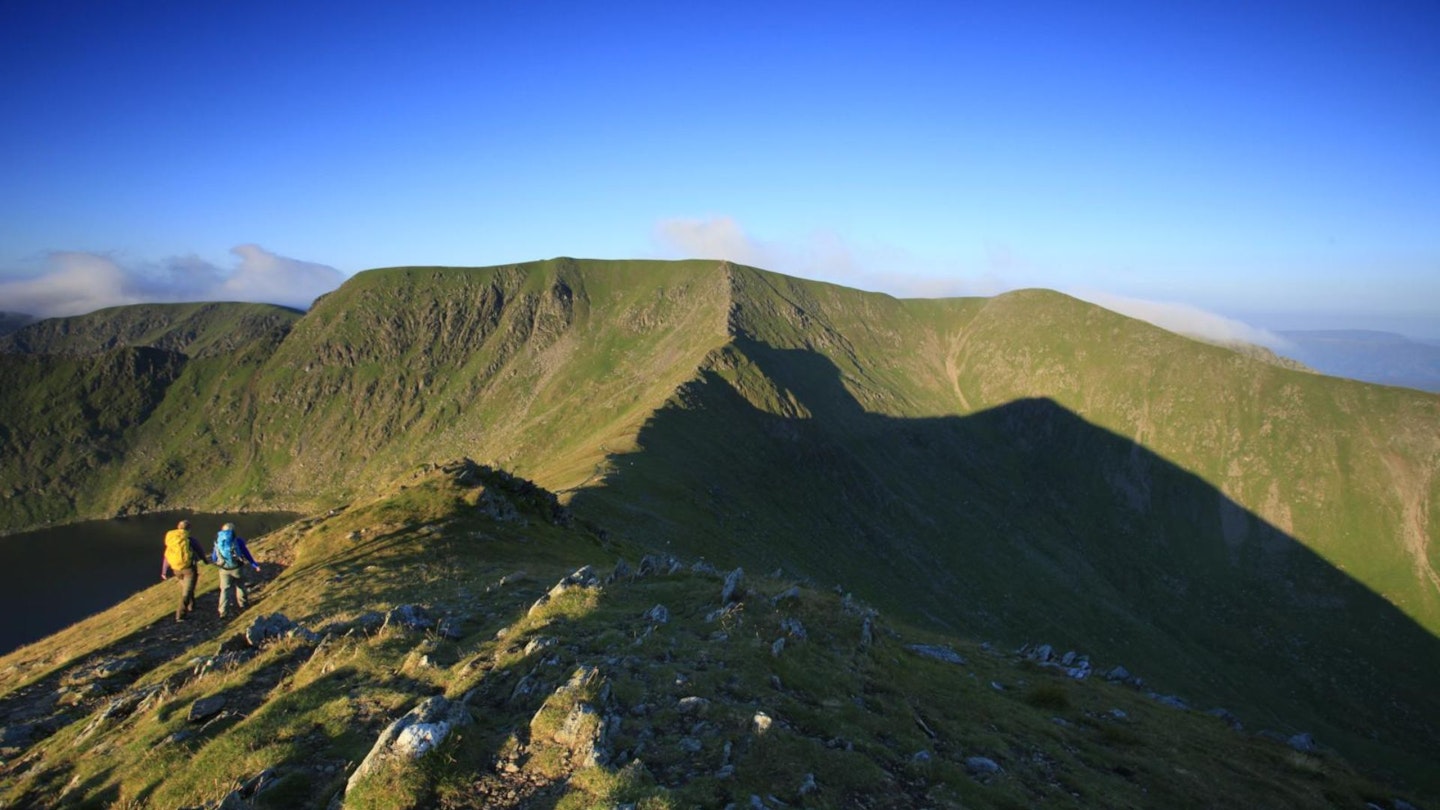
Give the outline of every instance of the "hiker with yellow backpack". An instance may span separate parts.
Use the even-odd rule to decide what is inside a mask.
[[[188,520],[180,520],[176,529],[168,531],[165,537],[165,550],[162,563],[161,581],[168,579],[173,572],[180,581],[182,591],[175,618],[177,622],[184,622],[186,614],[192,612],[194,605],[194,594],[198,576],[198,563],[204,559],[204,553],[190,533]]]

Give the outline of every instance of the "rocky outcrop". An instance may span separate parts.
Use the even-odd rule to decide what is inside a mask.
[[[370,751],[346,783],[346,794],[388,762],[404,762],[416,759],[442,743],[454,729],[470,722],[470,714],[463,703],[448,700],[442,696],[434,696],[425,700],[387,727],[380,735]]]

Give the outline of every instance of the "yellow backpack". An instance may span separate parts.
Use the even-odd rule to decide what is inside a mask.
[[[165,537],[165,557],[172,570],[179,571],[195,564],[188,530],[178,528],[169,531]]]

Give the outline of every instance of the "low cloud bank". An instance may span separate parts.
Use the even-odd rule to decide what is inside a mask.
[[[0,281],[0,309],[44,317],[79,315],[106,307],[139,303],[168,303],[192,301],[241,301],[273,303],[305,310],[315,299],[345,281],[345,274],[330,266],[280,256],[253,244],[243,244],[229,251],[238,258],[235,265],[226,269],[196,257],[177,257],[151,264],[122,264],[108,255],[82,252],[55,252],[46,257],[41,273],[24,278]]]
[[[1219,343],[1246,343],[1259,345],[1278,351],[1286,351],[1294,347],[1289,341],[1273,332],[1187,304],[1139,299],[1095,292],[1077,292],[1072,295],[1124,315],[1141,320],[1179,334]]]
[[[951,267],[923,259],[901,249],[888,246],[858,247],[832,231],[815,231],[796,244],[754,238],[732,217],[672,218],[657,222],[651,238],[665,257],[721,259],[790,275],[836,283],[859,289],[883,292],[899,297],[943,297],[992,295],[1009,288],[1001,279],[989,274],[963,276]]]

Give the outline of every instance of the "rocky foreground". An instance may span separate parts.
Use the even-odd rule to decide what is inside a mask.
[[[891,621],[847,595],[777,571],[765,577],[637,550],[593,527],[577,525],[551,494],[504,473],[465,462],[420,471],[389,497],[296,524],[255,544],[268,567],[250,610],[227,624],[214,617],[177,625],[168,616],[173,583],[158,584],[111,611],[0,660],[0,803],[8,807],[742,807],[1144,807],[1227,806],[1412,808],[1416,798],[1361,776],[1301,729],[1247,730],[1242,719],[1221,708],[1198,711],[1181,698],[1155,690],[1124,666],[1037,644],[1015,650],[936,636]],[[213,581],[200,610],[213,606]]]

